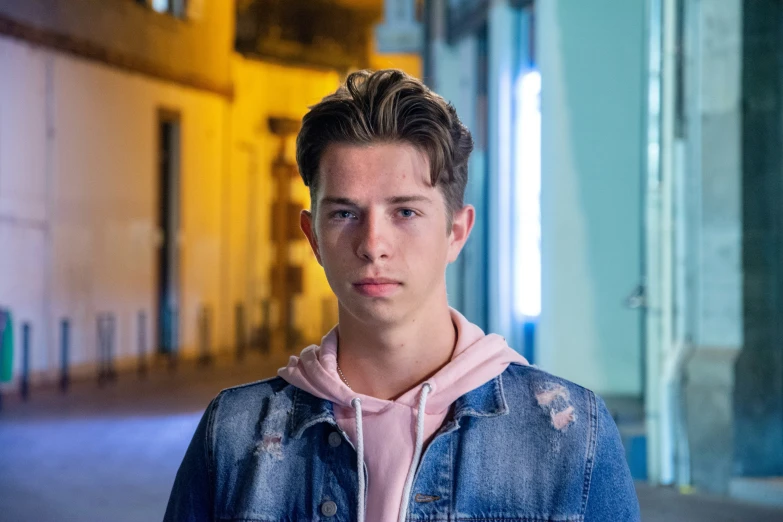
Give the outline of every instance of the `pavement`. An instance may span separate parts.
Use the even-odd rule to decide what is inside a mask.
[[[6,394],[0,417],[0,522],[106,521],[133,522],[161,520],[176,471],[202,412],[212,397],[226,387],[271,376],[285,361],[284,356],[272,361],[251,352],[241,364],[226,356],[207,368],[183,361],[173,373],[163,365],[153,368],[146,378],[140,379],[134,374],[120,374],[117,382],[101,387],[92,381],[74,383],[66,395],[52,389],[33,389],[29,401],[23,402],[15,395]],[[729,499],[697,495],[681,495],[672,490],[638,483],[637,490],[645,522],[693,521],[698,522],[783,522],[783,511],[740,503]]]

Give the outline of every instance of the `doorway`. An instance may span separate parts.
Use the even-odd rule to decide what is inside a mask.
[[[156,259],[157,271],[156,296],[158,352],[173,357],[177,354],[179,342],[179,280],[180,258],[179,238],[180,230],[180,160],[181,132],[180,117],[178,113],[160,110],[158,120],[158,154],[159,160],[157,178],[158,204],[157,210],[158,246]]]

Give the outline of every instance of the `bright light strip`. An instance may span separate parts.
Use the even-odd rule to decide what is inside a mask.
[[[541,178],[541,120],[540,103],[541,79],[539,71],[530,71],[520,76],[516,85],[516,95],[515,170],[514,174],[515,186],[515,224],[514,259],[515,263],[514,286],[514,306],[516,314],[529,318],[539,317],[541,310],[541,229],[540,206]]]

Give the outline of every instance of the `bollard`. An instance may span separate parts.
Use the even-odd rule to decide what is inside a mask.
[[[70,324],[68,318],[61,320],[61,364],[60,385],[60,389],[63,393],[67,392],[70,384],[69,373],[69,358],[70,336]]]
[[[98,382],[99,386],[103,386],[106,380],[107,375],[106,372],[107,365],[106,364],[106,357],[107,353],[106,346],[106,337],[105,314],[99,314],[97,317],[97,346],[98,352],[97,356],[98,370]]]
[[[116,335],[116,319],[114,313],[109,313],[107,316],[108,329],[107,352],[107,376],[109,381],[117,381],[117,374],[115,370],[114,358]]]
[[[29,397],[29,382],[30,360],[30,347],[31,327],[29,323],[25,322],[22,327],[22,373],[20,385],[20,391],[22,399],[26,401]]]
[[[210,329],[211,311],[208,305],[203,305],[199,311],[197,323],[198,323],[199,351],[198,366],[209,366],[212,362],[212,358],[210,344]]]
[[[288,325],[286,325],[286,332],[284,349],[287,351],[294,351],[302,342],[302,333],[300,329],[296,327],[296,304],[294,299],[290,299],[287,304],[289,312],[288,313]]]
[[[236,359],[241,362],[244,358],[245,354],[246,343],[244,311],[244,305],[241,303],[237,303],[235,309],[236,346]]]
[[[262,324],[259,337],[259,351],[263,354],[267,354],[270,352],[271,344],[271,303],[269,299],[264,299],[261,304],[262,310]]]
[[[0,382],[11,380],[13,369],[13,352],[12,329],[10,312],[0,308]],[[0,389],[0,410],[1,412],[3,402],[2,389]]]
[[[138,360],[137,373],[139,377],[146,377],[147,373],[147,345],[146,322],[146,315],[144,311],[139,311],[137,319],[137,333],[138,355]]]
[[[98,382],[101,387],[107,382],[112,381],[116,381],[117,377],[114,367],[113,357],[115,337],[116,321],[114,315],[110,313],[98,314],[97,323],[98,351]]]
[[[178,341],[177,337],[178,329],[178,312],[175,306],[171,306],[167,311],[168,318],[167,323],[167,336],[166,341],[169,360],[168,369],[172,372],[176,370],[178,361]]]

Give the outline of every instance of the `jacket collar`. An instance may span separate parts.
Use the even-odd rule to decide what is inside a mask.
[[[459,420],[463,417],[489,418],[508,414],[509,410],[503,390],[503,380],[501,374],[479,387],[459,397],[454,404],[454,414],[453,423],[455,427],[459,425]],[[290,420],[290,432],[294,438],[299,439],[306,429],[322,422],[338,427],[333,412],[333,405],[330,401],[316,397],[309,393],[294,387],[293,396],[293,408]]]

